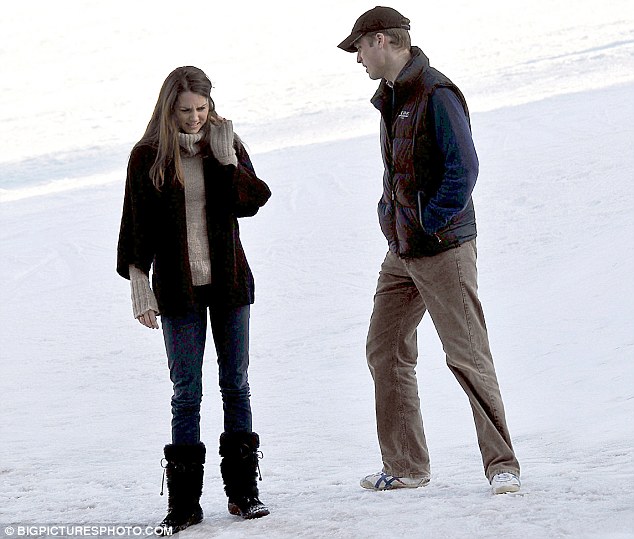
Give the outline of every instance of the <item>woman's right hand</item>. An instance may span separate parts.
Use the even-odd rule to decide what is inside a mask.
[[[157,313],[153,310],[149,310],[137,317],[137,320],[143,325],[151,329],[159,329],[157,318]]]

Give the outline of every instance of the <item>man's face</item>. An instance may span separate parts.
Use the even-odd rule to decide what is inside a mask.
[[[366,69],[366,71],[372,80],[377,80],[383,78],[385,70],[386,60],[382,44],[385,40],[383,34],[366,34],[357,40],[354,45],[357,50],[357,62],[362,64]]]

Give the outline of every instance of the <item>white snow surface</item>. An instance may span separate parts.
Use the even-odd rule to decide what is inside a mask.
[[[132,320],[128,283],[113,271],[128,151],[146,126],[161,82],[172,68],[187,62],[216,73],[218,107],[247,142],[258,175],[270,185],[274,196],[256,217],[241,220],[242,239],[256,280],[256,302],[252,310],[250,378],[255,429],[263,442],[261,496],[272,512],[265,518],[247,522],[227,514],[217,451],[222,415],[211,335],[205,364],[201,437],[209,449],[203,494],[204,522],[179,534],[183,538],[369,538],[397,535],[416,538],[634,538],[634,145],[634,9],[630,2],[567,2],[447,3],[430,9],[415,1],[393,5],[412,19],[414,40],[467,93],[481,169],[474,195],[477,215],[480,291],[511,433],[522,468],[522,490],[516,495],[492,496],[483,472],[468,401],[444,363],[444,354],[431,322],[425,318],[419,331],[419,389],[432,462],[432,481],[426,488],[376,493],[360,489],[358,480],[381,467],[375,430],[373,389],[363,348],[379,269],[386,247],[374,212],[382,188],[377,114],[368,101],[376,86],[350,56],[332,47],[347,35],[357,15],[373,6],[363,2],[323,2],[323,8],[281,2],[205,7],[209,22],[193,6],[169,12],[163,3],[66,1],[38,10],[26,3],[4,6],[0,29],[2,156],[0,163],[0,537],[7,526],[156,525],[165,515],[166,497],[160,497],[162,448],[169,441],[171,389],[161,334]],[[293,27],[280,33],[276,16],[312,18],[310,29]],[[174,47],[162,37],[169,28],[198,47]],[[244,21],[229,31],[226,20]]]

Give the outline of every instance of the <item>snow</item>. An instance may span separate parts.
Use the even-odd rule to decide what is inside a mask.
[[[127,153],[145,126],[162,80],[175,65],[217,66],[217,104],[247,142],[258,175],[269,183],[274,196],[255,218],[241,220],[243,242],[256,279],[256,303],[253,307],[250,376],[255,427],[263,442],[261,495],[272,515],[249,523],[227,514],[216,449],[223,421],[212,352],[206,358],[202,430],[208,453],[203,498],[204,522],[180,534],[184,538],[350,538],[398,535],[420,538],[634,538],[634,321],[634,256],[632,252],[634,189],[634,7],[615,0],[607,10],[592,2],[445,3],[430,14],[416,2],[394,5],[415,22],[455,14],[455,24],[412,33],[436,66],[455,80],[467,94],[481,169],[474,196],[477,215],[480,290],[511,432],[523,471],[520,494],[492,497],[484,477],[468,401],[448,370],[432,323],[426,318],[420,328],[419,386],[434,475],[428,488],[374,493],[359,488],[358,479],[381,468],[374,422],[372,382],[365,363],[364,344],[378,270],[386,249],[375,215],[381,180],[377,117],[368,100],[375,87],[351,56],[332,49],[346,34],[357,15],[372,5],[328,2],[323,13],[311,6],[316,33],[292,27],[271,45],[279,26],[255,24],[268,14],[262,5],[240,10],[249,44],[236,43],[222,24],[211,56],[155,44],[172,23],[185,35],[189,9],[168,21],[164,9],[146,10],[150,4],[85,2],[66,24],[70,34],[46,24],[51,15],[14,3],[0,23],[2,158],[0,165],[0,354],[1,361],[0,535],[8,525],[154,525],[164,517],[166,498],[160,496],[162,447],[169,441],[170,387],[161,335],[132,320],[128,283],[113,272]],[[21,49],[15,39],[28,30],[34,36],[31,50]],[[249,45],[265,58],[246,69]],[[226,21],[240,6],[218,8]],[[142,32],[133,32],[140,16],[148,17]],[[287,56],[279,41],[298,43]],[[39,71],[25,61],[37,51]],[[293,3],[285,16],[301,16]],[[28,14],[28,29],[15,23]],[[78,7],[67,0],[58,9]]]

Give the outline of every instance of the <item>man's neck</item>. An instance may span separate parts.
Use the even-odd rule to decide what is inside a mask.
[[[389,85],[393,86],[394,82],[404,67],[411,59],[412,55],[410,50],[403,50],[395,54],[394,57],[390,63],[390,66],[386,74],[385,78]]]

